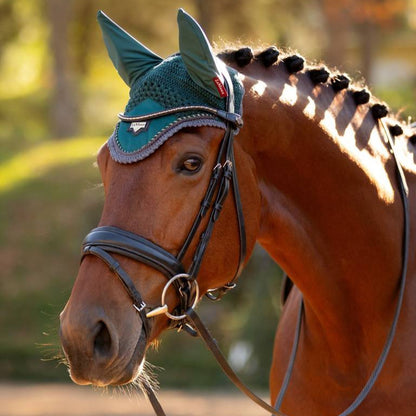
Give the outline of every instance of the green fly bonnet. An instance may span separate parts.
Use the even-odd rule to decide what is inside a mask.
[[[193,18],[180,9],[178,13],[179,39],[180,53],[170,56],[164,60],[136,40],[100,11],[98,17],[110,58],[122,78],[130,88],[130,98],[125,110],[108,142],[111,158],[120,163],[132,163],[148,157],[167,140],[181,129],[187,127],[210,126],[226,129],[226,124],[223,118],[203,108],[234,112],[241,115],[242,109],[243,87],[237,76],[237,72],[227,67],[215,56],[203,31]],[[226,103],[232,97],[234,102]],[[159,113],[163,116],[152,117]],[[174,112],[181,107],[182,111]],[[141,121],[130,121],[138,118]]]

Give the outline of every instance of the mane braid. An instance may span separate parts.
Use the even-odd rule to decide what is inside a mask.
[[[345,75],[343,74],[340,74],[333,76],[330,81],[331,85],[333,89],[336,93],[343,90],[348,88],[350,83],[350,79]]]
[[[309,76],[311,80],[315,85],[321,83],[326,83],[330,75],[329,71],[325,68],[320,68],[318,69],[309,69],[308,72]]]
[[[363,89],[359,91],[353,91],[352,95],[354,100],[357,105],[360,105],[368,103],[370,99],[370,93],[365,89]]]
[[[277,62],[280,52],[279,51],[275,46],[271,46],[262,52],[256,55],[255,58],[259,61],[266,67],[268,67],[272,65],[276,62]]]
[[[387,116],[389,110],[387,106],[383,104],[376,103],[371,107],[371,111],[375,119],[379,119]]]
[[[236,63],[239,67],[243,67],[248,65],[253,60],[254,56],[252,49],[248,47],[244,47],[234,51],[225,51],[218,54],[218,58],[219,58],[227,63]]]
[[[303,57],[297,55],[293,55],[287,57],[283,59],[283,61],[287,69],[290,74],[296,73],[302,70],[303,70],[305,61]]]
[[[403,130],[401,126],[398,124],[394,125],[390,125],[389,128],[390,134],[393,136],[399,136],[403,134]]]

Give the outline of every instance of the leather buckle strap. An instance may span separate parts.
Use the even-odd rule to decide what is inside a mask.
[[[385,138],[385,142],[392,156],[395,163],[395,170],[399,192],[401,198],[403,210],[402,258],[399,282],[399,293],[392,322],[382,350],[374,367],[364,386],[352,402],[339,416],[348,416],[356,410],[368,395],[377,380],[386,360],[395,336],[403,301],[406,283],[409,249],[410,222],[408,204],[408,188],[405,176],[395,151],[393,140],[384,123],[380,119],[381,128],[384,132]],[[303,300],[301,300],[294,340],[288,366],[281,389],[276,399],[275,408],[279,409],[281,405],[289,383],[295,362],[301,329],[302,319],[304,313]]]
[[[140,236],[113,226],[106,226],[93,229],[85,238],[82,245],[82,256],[81,260],[88,254],[94,255],[102,259],[107,265],[120,279],[129,295],[132,299],[134,308],[138,311],[145,327],[148,333],[149,323],[145,312],[149,309],[142,299],[133,282],[129,276],[110,253],[118,254],[146,264],[151,266],[169,278],[184,273],[184,268],[181,262],[176,259],[176,257],[159,246]],[[180,280],[176,279],[172,282],[179,294],[179,312],[186,310],[189,306],[189,300],[182,289]]]
[[[216,341],[210,333],[206,326],[203,323],[193,308],[190,308],[186,311],[187,319],[197,331],[207,347],[212,353],[223,371],[236,387],[257,404],[267,411],[276,416],[286,416],[284,413],[274,408],[259,397],[253,392],[243,383],[230,366],[221,351]]]
[[[144,263],[153,267],[168,277],[173,276],[177,274],[184,273],[184,268],[181,262],[173,255],[159,246],[140,236],[113,226],[104,226],[93,229],[85,238],[83,242],[83,247],[87,246],[92,247],[97,246],[106,251],[122,255]]]
[[[212,202],[218,182],[221,176],[222,170],[222,165],[217,161],[215,167],[213,168],[209,184],[203,200],[201,202],[200,209],[183,244],[181,249],[176,258],[181,262],[198,229],[200,225],[202,220],[205,216],[211,206]]]
[[[211,237],[214,225],[218,218],[223,207],[224,202],[228,194],[230,185],[230,180],[232,173],[232,167],[228,159],[224,164],[222,168],[223,173],[217,194],[207,225],[205,229],[200,236],[200,240],[194,254],[192,263],[189,269],[190,278],[196,279],[198,273],[201,265],[204,254]]]
[[[95,246],[89,245],[85,245],[83,248],[82,259],[87,255],[93,255],[101,259],[118,278],[119,278],[127,292],[133,301],[133,306],[140,315],[142,323],[147,339],[150,333],[150,326],[149,321],[146,317],[146,310],[147,306],[134,284],[130,277],[116,260],[102,248],[96,245]]]

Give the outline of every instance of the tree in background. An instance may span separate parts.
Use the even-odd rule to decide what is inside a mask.
[[[2,53],[6,45],[15,40],[21,28],[21,23],[17,17],[15,11],[13,7],[13,0],[4,0],[0,2],[0,61],[1,63]]]
[[[49,41],[52,64],[52,69],[53,87],[51,101],[51,132],[55,138],[71,137],[79,133],[79,116],[78,74],[73,65],[73,57],[71,56],[70,25],[73,18],[74,0],[46,0],[46,6],[48,22],[50,29]]]
[[[324,54],[325,60],[331,65],[338,66],[344,64],[348,46],[354,41],[353,35],[358,43],[359,53],[359,64],[363,77],[370,82],[374,60],[374,55],[384,34],[389,30],[399,28],[403,23],[403,17],[409,6],[406,0],[368,0],[364,1],[348,0],[318,0],[325,23],[328,37]]]

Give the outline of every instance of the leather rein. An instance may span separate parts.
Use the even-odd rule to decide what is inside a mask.
[[[217,343],[199,317],[194,309],[199,299],[197,276],[215,225],[231,186],[233,193],[239,232],[240,247],[239,262],[234,277],[223,287],[209,290],[206,295],[212,300],[219,300],[226,292],[235,287],[235,280],[241,271],[246,257],[246,242],[244,220],[233,151],[233,141],[236,130],[242,126],[242,118],[234,112],[234,100],[231,81],[227,77],[228,73],[224,75],[228,92],[227,111],[200,106],[196,107],[181,107],[144,116],[134,117],[119,115],[121,121],[132,122],[143,121],[173,113],[198,109],[221,118],[226,122],[226,130],[222,140],[208,186],[197,215],[177,256],[170,253],[158,245],[136,234],[111,226],[104,226],[93,229],[84,239],[82,247],[82,258],[88,255],[93,255],[101,259],[120,280],[133,302],[133,306],[139,314],[143,325],[144,337],[149,338],[151,327],[150,320],[157,315],[167,314],[172,327],[185,330],[193,336],[200,336],[225,373],[238,388],[256,403],[272,414],[278,416],[287,416],[279,410],[290,380],[294,364],[301,331],[304,310],[302,301],[300,307],[292,351],[284,380],[274,408],[260,398],[244,385],[227,362]],[[382,352],[374,370],[364,388],[353,402],[340,416],[347,416],[355,410],[368,394],[375,382],[384,364],[395,334],[404,294],[408,257],[409,233],[409,220],[407,196],[408,192],[405,177],[394,151],[393,140],[382,122],[384,130],[385,140],[394,159],[404,215],[404,226],[402,248],[402,267],[400,281],[399,296],[393,321]],[[161,306],[152,308],[145,303],[130,277],[112,254],[117,254],[151,266],[166,276],[168,280],[161,295]],[[208,214],[208,220],[204,230],[200,234],[198,243],[187,271],[182,261],[197,233],[203,220]],[[143,382],[142,389],[147,396],[157,416],[166,416],[153,390],[147,383]],[[178,295],[179,303],[174,311],[169,312],[165,300],[166,291],[172,284]],[[142,342],[143,333],[137,343]]]

